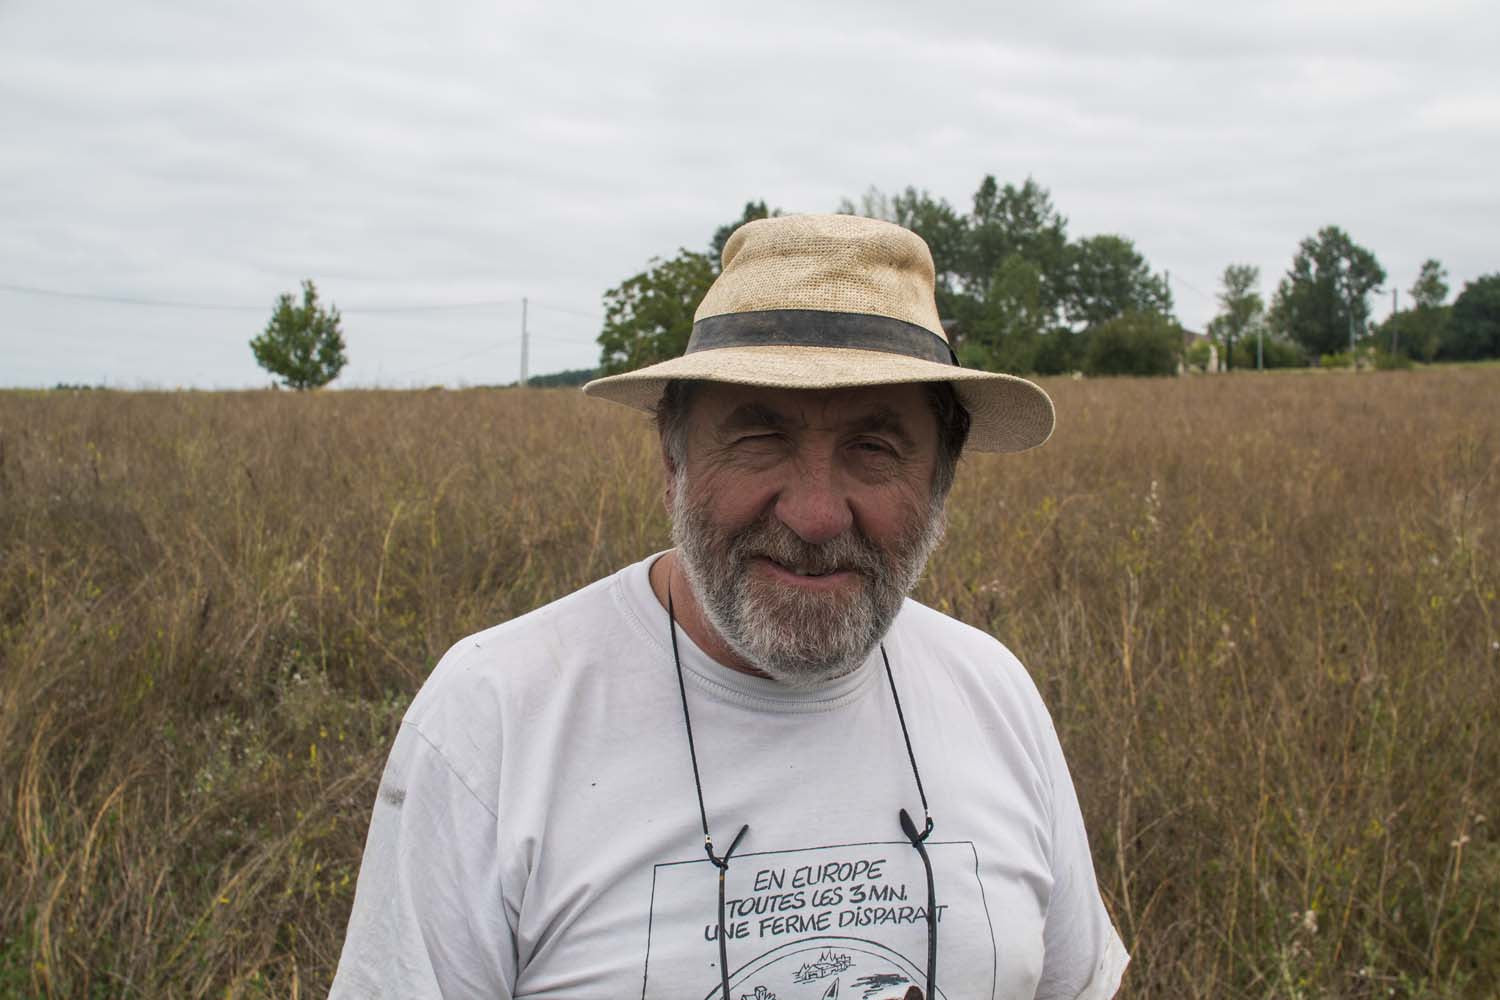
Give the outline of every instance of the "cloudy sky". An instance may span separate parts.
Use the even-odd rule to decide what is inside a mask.
[[[1198,329],[1214,314],[1218,276],[1230,261],[1258,264],[1268,297],[1303,237],[1334,223],[1375,252],[1404,296],[1424,258],[1440,258],[1454,285],[1500,268],[1500,7],[1491,2],[1105,3],[736,3],[303,2],[0,0],[0,385],[264,386],[246,342],[263,327],[275,298],[309,276],[342,312],[351,362],[338,385],[484,384],[515,380],[520,362],[521,299],[528,298],[532,374],[594,365],[603,293],[659,255],[700,247],[751,198],[791,211],[831,211],[843,197],[916,185],[965,209],[983,174],[1018,183],[1030,175],[1049,189],[1073,236],[1121,232],[1171,278],[1180,320]]]

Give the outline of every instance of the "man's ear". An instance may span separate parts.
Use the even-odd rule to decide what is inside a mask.
[[[664,510],[670,517],[672,509],[676,484],[676,466],[663,442],[660,451],[664,478],[663,499]]]

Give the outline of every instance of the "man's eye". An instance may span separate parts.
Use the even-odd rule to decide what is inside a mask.
[[[854,449],[863,454],[873,456],[887,456],[894,457],[897,453],[889,444],[878,440],[866,439],[854,442]]]

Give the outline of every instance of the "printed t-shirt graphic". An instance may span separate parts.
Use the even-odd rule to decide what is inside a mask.
[[[903,1000],[910,985],[925,989],[928,940],[926,875],[919,856],[908,842],[839,845],[733,856],[726,878],[725,935],[733,1000],[821,1000],[832,997],[866,1000]],[[684,994],[718,1000],[721,996],[717,933],[717,870],[704,859],[658,864],[653,874],[650,926],[643,979],[643,1000],[679,1000]],[[997,967],[996,944],[971,842],[928,842],[936,886],[939,967],[986,969],[989,982],[968,984],[975,995],[992,995]],[[939,976],[936,996],[949,996]]]

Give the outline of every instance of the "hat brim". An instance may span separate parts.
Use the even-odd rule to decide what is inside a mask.
[[[640,369],[591,381],[582,388],[585,394],[647,411],[654,410],[668,381],[679,379],[791,389],[816,390],[944,381],[952,383],[972,422],[966,448],[987,452],[1020,452],[1043,444],[1050,436],[1056,421],[1052,400],[1039,385],[1018,376],[957,367],[892,353],[846,348],[773,345],[730,347],[698,351]]]

